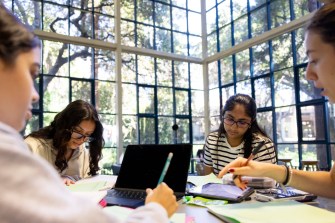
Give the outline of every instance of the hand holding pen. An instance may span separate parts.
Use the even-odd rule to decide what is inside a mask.
[[[254,159],[255,156],[261,148],[265,143],[264,139],[263,141],[259,142],[255,149],[252,151],[250,155],[246,161],[242,166],[247,166],[250,160]],[[239,181],[245,184],[247,184],[247,182],[243,182],[240,175],[235,175],[234,174],[233,179],[236,185],[235,179],[236,181],[237,177]]]

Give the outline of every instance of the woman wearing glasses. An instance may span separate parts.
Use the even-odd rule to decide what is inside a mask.
[[[262,129],[258,126],[256,118],[256,105],[254,100],[250,96],[243,94],[236,94],[228,99],[220,114],[221,122],[218,130],[210,133],[207,137],[204,152],[204,174],[206,175],[212,173],[212,172],[217,175],[225,166],[238,157],[249,157],[254,148],[260,143],[264,143],[264,144],[257,153],[254,159],[262,162],[275,163],[277,162],[275,150],[273,143]]]
[[[63,180],[66,185],[72,184],[77,180],[90,176],[96,175],[99,168],[98,163],[101,158],[102,149],[104,145],[103,132],[103,127],[100,121],[97,113],[94,107],[90,104],[82,100],[78,100],[70,103],[64,110],[57,114],[49,126],[43,128],[28,135],[25,140],[32,152],[41,156],[54,166],[59,172]],[[89,150],[85,149],[85,142],[87,143]]]

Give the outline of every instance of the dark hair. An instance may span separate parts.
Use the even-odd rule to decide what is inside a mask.
[[[251,125],[248,129],[244,135],[243,140],[245,141],[244,144],[244,157],[247,158],[251,153],[252,149],[251,145],[252,145],[253,138],[255,133],[258,133],[266,137],[268,137],[266,134],[259,126],[256,119],[257,109],[256,104],[253,98],[248,95],[244,94],[238,94],[231,96],[226,102],[224,106],[221,110],[220,118],[221,122],[218,130],[218,139],[217,144],[221,135],[226,133],[223,120],[226,111],[232,111],[234,108],[236,104],[244,105],[246,114],[251,118]]]
[[[41,47],[41,44],[37,37],[33,34],[31,29],[26,26],[16,17],[7,9],[5,7],[1,2],[0,4],[0,60],[4,61],[9,66],[14,64],[17,57],[20,53],[28,52],[33,49],[37,47]]]
[[[102,157],[102,149],[104,145],[103,132],[103,127],[101,123],[97,112],[93,105],[89,103],[82,100],[77,100],[72,102],[62,111],[56,115],[54,119],[49,126],[42,128],[37,131],[33,132],[26,137],[30,136],[36,138],[48,139],[52,139],[53,144],[54,148],[58,151],[56,156],[55,165],[59,168],[60,172],[67,168],[67,162],[65,158],[65,153],[67,149],[67,145],[71,138],[71,130],[85,120],[90,120],[94,121],[96,126],[94,132],[90,135],[95,139],[89,143],[90,158],[89,165],[90,169],[89,174],[92,175],[96,175],[99,170],[98,162]]]
[[[323,6],[318,9],[309,21],[306,27],[306,31],[311,31],[316,33],[320,35],[322,40],[326,43],[333,45],[335,48],[335,28],[334,30],[335,24],[335,2],[331,2],[333,3],[328,3],[323,5]]]

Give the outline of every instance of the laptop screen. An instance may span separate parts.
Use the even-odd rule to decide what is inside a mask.
[[[123,188],[144,190],[147,188],[154,188],[156,187],[169,153],[172,152],[173,156],[169,167],[163,181],[175,192],[185,193],[186,184],[192,151],[192,144],[162,144],[158,145],[154,144],[145,144],[141,145],[128,145],[126,149],[125,153],[118,177],[114,188]]]

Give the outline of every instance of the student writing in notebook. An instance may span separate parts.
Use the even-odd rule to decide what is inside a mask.
[[[56,115],[50,125],[29,134],[25,140],[32,152],[42,157],[54,166],[54,167],[60,174],[65,184],[69,185],[82,178],[96,175],[99,170],[98,163],[102,155],[102,149],[104,145],[103,132],[103,127],[98,116],[98,114],[94,106],[89,103],[82,100],[77,100],[70,103],[66,108]],[[87,143],[88,149],[84,148]]]
[[[230,97],[226,102],[220,114],[221,122],[218,130],[210,133],[207,137],[204,149],[204,166],[203,164],[204,176],[213,172],[217,175],[221,170],[225,166],[238,157],[249,157],[253,149],[261,142],[265,142],[253,159],[263,162],[272,163],[277,163],[276,156],[273,142],[259,126],[257,122],[256,115],[257,110],[255,101],[250,96],[243,94],[237,94]]]
[[[42,158],[31,153],[19,132],[24,127],[26,119],[31,117],[32,103],[38,101],[39,96],[34,87],[34,79],[38,77],[40,66],[40,43],[28,29],[0,3],[0,133],[0,189],[2,193],[0,201],[0,210],[1,222],[36,222],[81,223],[85,222],[90,223],[94,222],[105,223],[120,223],[119,219],[102,211],[101,207],[88,200],[76,196],[65,187],[58,174],[52,166]],[[158,223],[169,223],[168,217],[174,213],[178,205],[172,191],[164,182],[152,190],[148,188],[147,192],[146,205],[135,209],[125,222]]]
[[[335,103],[335,15],[335,1],[327,1],[329,2],[316,11],[307,25],[305,36],[305,46],[308,59],[308,63],[306,71],[306,79],[314,82],[314,87],[322,89],[321,94],[329,99],[329,103]],[[274,179],[278,182],[291,186],[298,189],[318,195],[335,199],[335,167],[333,166],[329,172],[325,171],[306,171],[294,169],[289,169],[288,167],[251,161],[244,167],[245,159],[239,158],[228,165],[220,172],[219,177],[221,177],[229,171],[234,174],[238,175],[261,176],[269,177]],[[234,182],[241,188],[245,188],[245,184],[238,180]]]

